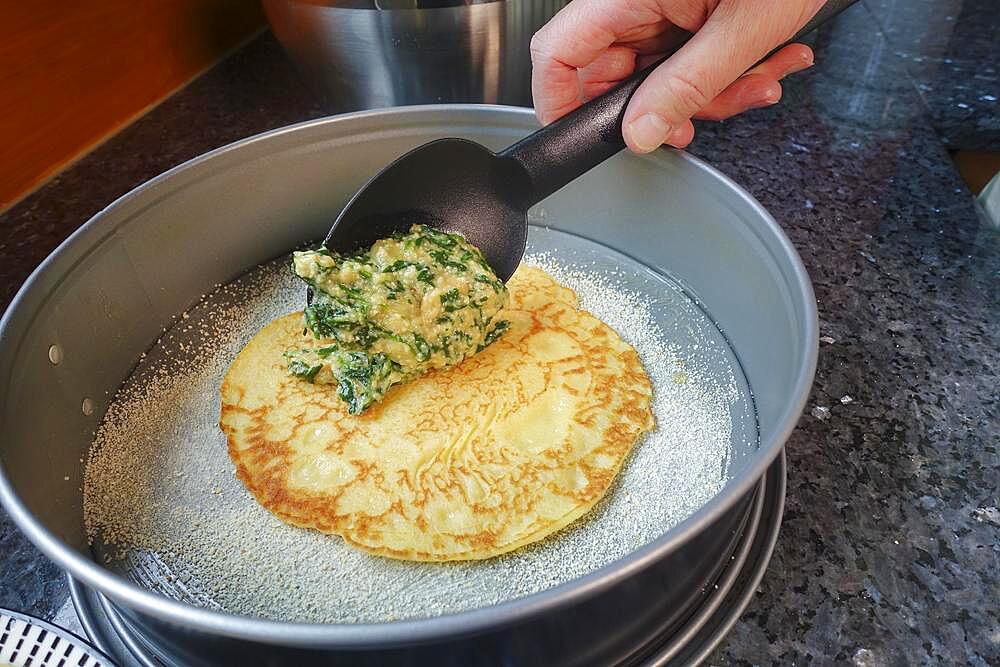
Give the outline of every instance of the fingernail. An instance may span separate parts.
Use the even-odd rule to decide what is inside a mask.
[[[663,144],[671,131],[671,126],[655,113],[646,113],[630,123],[627,127],[627,132],[633,146],[640,152],[651,152]]]
[[[814,62],[811,54],[803,54],[799,62],[793,63],[786,67],[779,78],[783,78],[785,76],[805,70],[813,66]]]
[[[778,89],[774,87],[769,87],[755,96],[749,99],[747,105],[750,108],[760,108],[772,106],[780,100],[780,93]]]

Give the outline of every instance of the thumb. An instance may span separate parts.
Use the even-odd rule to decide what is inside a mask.
[[[689,135],[688,123],[691,118],[776,46],[791,37],[823,3],[810,1],[774,2],[754,2],[723,0],[704,24],[686,44],[652,72],[631,98],[623,118],[623,136],[629,148],[638,153],[650,152],[666,142],[683,141],[680,135]]]

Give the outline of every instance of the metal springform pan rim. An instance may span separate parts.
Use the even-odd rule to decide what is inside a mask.
[[[724,487],[711,501],[660,537],[623,558],[569,582],[538,593],[488,607],[431,618],[368,624],[327,624],[277,621],[218,612],[183,603],[144,589],[95,563],[39,524],[17,496],[0,463],[0,502],[23,532],[43,553],[86,585],[139,612],[195,630],[240,639],[290,646],[359,649],[420,644],[453,639],[529,620],[567,606],[612,587],[682,546],[692,535],[705,529],[754,487],[780,452],[804,408],[815,372],[818,352],[818,315],[811,282],[797,252],[774,218],[744,189],[705,162],[685,152],[675,150],[675,156],[733,190],[747,208],[763,219],[772,237],[765,244],[792,268],[792,290],[807,342],[798,361],[799,372],[794,383],[793,397],[778,421],[776,436],[761,445],[748,468]],[[421,105],[362,111],[313,120],[272,130],[223,146],[180,164],[123,195],[82,225],[39,265],[17,293],[0,322],[0,344],[4,344],[8,327],[23,297],[46,271],[69,256],[89,252],[117,228],[102,224],[106,212],[147,195],[176,174],[191,167],[278,136],[317,126],[331,126],[445,112],[461,112],[482,116],[484,125],[495,121],[498,115],[534,120],[533,110],[519,107],[473,104],[441,105]]]

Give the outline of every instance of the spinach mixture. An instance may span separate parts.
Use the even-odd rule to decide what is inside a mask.
[[[343,256],[324,248],[294,253],[293,269],[313,290],[313,301],[304,311],[305,325],[316,342],[312,347],[285,352],[289,373],[310,382],[335,384],[351,414],[358,414],[382,398],[390,387],[409,380],[429,370],[453,366],[496,340],[510,324],[494,318],[507,303],[509,292],[486,262],[481,252],[458,234],[443,232],[424,225],[414,225],[408,233],[375,242],[369,250]]]

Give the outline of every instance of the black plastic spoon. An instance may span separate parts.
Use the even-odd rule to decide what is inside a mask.
[[[479,144],[465,139],[450,138],[431,141],[401,156],[368,181],[340,213],[323,245],[346,254],[421,222],[445,230],[459,232],[482,251],[499,278],[507,282],[523,257],[527,234],[527,209],[625,148],[622,132],[622,118],[630,97],[659,62],[639,71],[613,89],[497,154]],[[853,4],[857,0],[829,0],[814,18],[788,42],[793,42]]]

